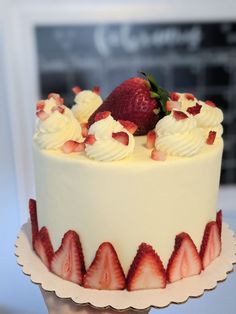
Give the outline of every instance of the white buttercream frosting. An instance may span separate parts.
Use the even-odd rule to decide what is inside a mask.
[[[57,149],[61,147],[66,141],[70,140],[74,140],[80,142],[84,140],[81,133],[81,126],[75,118],[73,114],[70,109],[64,106],[64,111],[65,112],[61,113],[57,110],[53,111],[51,110],[57,106],[56,101],[52,98],[48,99],[50,100],[45,100],[45,105],[43,110],[49,115],[47,119],[43,120],[38,119],[36,126],[36,130],[34,136],[34,140],[38,145],[42,149]]]
[[[202,148],[204,144],[204,139],[202,130],[199,127],[198,129],[196,121],[193,116],[188,115],[188,118],[180,120],[176,120],[172,112],[170,115],[166,116],[158,122],[155,129],[157,137],[155,144],[156,149],[164,152],[169,155],[183,157],[189,157],[199,153]]]
[[[199,105],[202,105],[201,110],[199,114],[195,115],[195,118],[197,122],[198,127],[203,128],[205,135],[208,136],[209,131],[216,131],[216,133],[217,137],[218,137],[222,136],[223,132],[223,128],[221,124],[223,120],[223,113],[221,109],[217,107],[213,107],[209,105],[202,101],[198,101]]]
[[[134,136],[125,129],[119,122],[115,120],[110,116],[106,118],[98,121],[91,125],[89,129],[89,134],[93,134],[95,136],[96,140],[92,145],[88,144],[86,146],[85,151],[88,157],[95,160],[100,161],[109,161],[120,160],[126,157],[131,154],[134,150],[135,143]],[[128,141],[128,145],[124,145],[112,137],[112,133],[124,132],[128,135],[129,139]]]
[[[79,92],[75,97],[75,104],[72,108],[72,111],[76,118],[80,123],[86,123],[94,111],[101,105],[103,101],[101,97],[96,93],[90,90],[86,90]]]

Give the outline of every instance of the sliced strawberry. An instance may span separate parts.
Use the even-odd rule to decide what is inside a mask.
[[[169,283],[174,282],[183,278],[192,276],[196,275],[200,273],[202,269],[202,262],[195,245],[191,238],[188,234],[183,232],[176,236],[174,250],[172,254],[168,263],[167,270],[167,279]]]
[[[221,245],[220,232],[217,223],[213,221],[210,221],[206,226],[201,246],[200,253],[199,253],[202,260],[204,270],[216,257],[220,256],[221,250]]]
[[[207,144],[209,145],[213,145],[216,137],[216,131],[209,131],[208,137],[206,141]]]
[[[178,121],[181,120],[183,120],[189,117],[184,113],[184,112],[176,110],[174,110],[173,113],[174,118]]]
[[[153,130],[152,130],[148,132],[147,137],[146,146],[149,150],[150,149],[154,148],[156,139],[156,132]]]
[[[188,107],[187,110],[188,113],[194,116],[200,113],[202,106],[197,103],[195,104],[197,105],[190,107]]]
[[[55,253],[52,259],[50,267],[51,271],[59,276],[64,279],[81,285],[85,271],[84,258],[82,249],[79,236],[75,231],[69,230],[64,236],[60,247]]]
[[[216,104],[213,102],[209,100],[207,100],[204,102],[208,105],[212,107],[216,107]]]
[[[93,134],[88,134],[88,135],[85,140],[84,143],[86,144],[93,145],[95,143],[96,139],[95,135]]]
[[[166,153],[161,151],[154,148],[151,153],[151,159],[155,160],[156,161],[165,161],[167,157]]]
[[[138,127],[136,124],[130,121],[126,120],[118,120],[118,121],[129,133],[134,134]]]
[[[88,123],[81,123],[81,129],[82,135],[83,137],[87,137],[88,133]]]
[[[105,119],[112,114],[111,113],[110,111],[104,111],[102,112],[98,112],[95,117],[94,121],[96,122],[100,120]]]
[[[54,107],[53,107],[51,111],[53,112],[57,111],[61,113],[62,114],[63,114],[65,110],[65,106],[63,105],[58,105]]]
[[[193,102],[195,98],[193,94],[189,93],[186,93],[184,94],[186,99],[189,100],[193,100]]]
[[[220,210],[217,212],[216,221],[216,222],[218,226],[220,235],[221,237],[222,231],[222,210]]]
[[[126,146],[129,144],[129,136],[126,132],[122,132],[122,131],[120,132],[113,132],[112,134],[112,138]]]
[[[112,244],[108,242],[103,242],[99,247],[96,253],[96,255],[93,261],[84,277],[83,282],[83,286],[86,288],[91,288],[101,290],[123,290],[125,287],[125,277],[120,263],[116,252]]]
[[[179,95],[175,92],[171,92],[170,95],[171,100],[174,101],[178,101],[180,97],[180,95]]]
[[[159,257],[154,250],[151,245],[145,244],[147,243],[142,243],[139,248],[135,257],[130,267],[127,277],[127,290],[131,291],[135,290],[165,288],[166,286],[166,277],[165,270],[161,261]]]
[[[46,267],[50,268],[50,264],[54,253],[52,245],[47,228],[46,227],[42,227],[38,233],[34,243],[35,250],[37,254],[40,258]]]
[[[45,104],[45,100],[39,100],[36,105],[36,109],[37,111],[44,110]]]
[[[100,87],[98,86],[94,86],[92,90],[92,91],[98,95],[100,95],[101,91]]]
[[[73,90],[74,94],[78,95],[76,94],[79,94],[82,90],[80,87],[76,86],[72,88],[72,92]]]
[[[48,94],[48,99],[53,98],[55,100],[58,105],[63,105],[64,103],[64,99],[59,95],[61,94],[55,93],[52,93]]]
[[[32,246],[35,251],[35,241],[39,230],[38,226],[37,209],[37,205],[35,200],[33,199],[29,199],[29,210],[31,223],[32,237]]]
[[[166,110],[170,112],[171,111],[174,109],[181,109],[181,103],[179,101],[175,101],[169,100],[166,102]]]
[[[36,112],[37,117],[41,120],[43,121],[47,119],[49,116],[50,115],[43,110],[40,110]]]

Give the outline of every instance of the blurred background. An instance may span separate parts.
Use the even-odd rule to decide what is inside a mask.
[[[215,102],[224,112],[224,135],[225,147],[223,159],[219,205],[225,212],[225,220],[236,225],[235,214],[236,190],[236,53],[236,0],[201,0],[197,1],[189,0],[146,0],[109,0],[65,1],[43,0],[39,2],[31,0],[0,0],[0,141],[0,194],[1,198],[0,217],[0,247],[4,248],[4,263],[0,260],[0,275],[2,279],[0,286],[0,314],[46,313],[46,309],[37,289],[20,273],[13,255],[15,238],[20,226],[28,218],[27,207],[28,197],[34,197],[34,183],[31,148],[31,139],[34,127],[34,113],[36,100],[47,97],[49,92],[58,92],[64,97],[67,105],[72,106],[74,97],[70,89],[77,85],[84,89],[90,89],[96,85],[100,85],[103,99],[122,81],[137,74],[141,70],[153,73],[160,85],[171,91],[192,92],[198,98],[204,100],[209,99]],[[214,303],[221,297],[229,304],[227,314],[235,313],[236,302],[229,293],[236,288],[235,275],[212,294],[201,298],[201,302],[193,300],[180,307],[173,306],[162,313],[223,313],[225,303],[221,302],[211,308],[210,304]]]

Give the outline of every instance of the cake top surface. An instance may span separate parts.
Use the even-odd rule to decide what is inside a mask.
[[[200,101],[194,95],[187,93],[168,92],[159,86],[151,75],[146,75],[146,79],[140,78],[132,78],[125,81],[115,88],[107,98],[103,101],[99,94],[100,90],[97,86],[92,90],[82,90],[77,87],[72,90],[76,93],[74,106],[70,109],[64,105],[64,101],[59,94],[53,93],[49,94],[47,99],[38,101],[36,109],[37,120],[34,141],[39,149],[52,155],[69,159],[100,161],[108,162],[124,160],[125,163],[154,160],[159,161],[170,161],[191,158],[214,150],[216,146],[222,145],[222,140],[223,126],[222,128],[223,112],[211,101]]]

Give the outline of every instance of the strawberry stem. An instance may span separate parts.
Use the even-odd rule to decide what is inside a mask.
[[[143,72],[141,71],[140,73],[145,76],[145,77],[148,81],[150,85],[151,91],[151,97],[153,98],[157,98],[159,101],[161,105],[161,111],[165,114],[163,115],[168,115],[169,113],[166,108],[166,104],[170,97],[170,95],[168,91],[163,88],[159,86],[154,77],[152,74]]]

